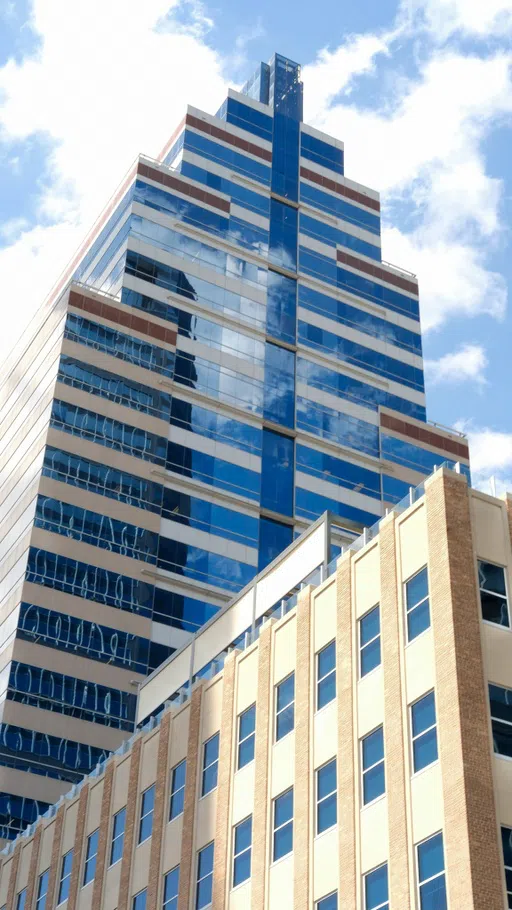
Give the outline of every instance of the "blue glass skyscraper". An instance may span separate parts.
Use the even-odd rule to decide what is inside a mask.
[[[303,123],[300,66],[276,54],[269,64],[262,64],[240,93],[231,91],[215,117],[191,108],[157,161],[141,156],[7,366],[1,391],[1,572],[2,716],[0,726],[0,837],[12,837],[125,737],[133,727],[136,684],[236,594],[309,524],[328,508],[348,534],[371,524],[442,461],[469,463],[465,439],[426,422],[417,283],[414,276],[381,261],[379,194],[344,177],[344,144]]]

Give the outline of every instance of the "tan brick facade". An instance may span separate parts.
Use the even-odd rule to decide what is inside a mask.
[[[111,825],[111,806],[114,775],[114,763],[111,759],[107,765],[104,778],[102,798],[98,844],[98,853],[96,867],[96,872],[93,885],[92,907],[97,907],[101,906],[103,891],[105,872],[109,860]]]
[[[410,909],[409,860],[409,849],[405,798],[406,792],[405,766],[404,762],[407,739],[404,733],[402,708],[403,698],[400,663],[403,650],[400,625],[402,615],[398,597],[395,520],[392,513],[382,524],[379,536],[380,570],[380,605],[382,658],[384,681],[384,738],[386,785],[388,808],[389,854],[389,889],[390,905],[404,910]]]
[[[42,826],[38,825],[33,838],[29,872],[28,876],[27,893],[25,906],[25,910],[31,910],[37,893],[38,879],[38,868],[42,835]]]
[[[130,883],[132,871],[134,845],[137,841],[138,823],[138,814],[140,803],[139,782],[140,766],[142,746],[142,740],[139,738],[134,742],[131,753],[129,780],[126,807],[126,815],[123,856],[121,862],[119,893],[117,910],[130,910]]]
[[[271,623],[263,628],[259,638],[258,655],[258,684],[256,704],[255,771],[255,793],[259,795],[255,801],[253,814],[252,883],[251,910],[265,910],[269,848],[268,847],[269,805],[268,791],[269,787],[269,751],[272,740],[272,688],[270,682],[272,643],[272,627]]]
[[[438,740],[443,783],[445,856],[450,906],[478,910],[503,910],[502,869],[503,861],[498,846],[490,746],[488,734],[488,699],[484,681],[479,623],[479,604],[468,492],[464,478],[456,474],[440,473],[426,483],[430,600],[435,646]]]
[[[356,792],[358,773],[354,758],[356,746],[354,731],[353,684],[354,676],[352,590],[352,554],[350,550],[338,563],[337,572],[337,622],[336,626],[337,704],[338,731],[337,736],[338,751],[337,762],[338,786],[338,836],[339,886],[340,894],[346,895],[347,907],[356,906],[357,883],[356,860]]]
[[[295,773],[294,796],[294,817],[297,821],[294,827],[294,910],[308,910],[310,903],[311,886],[310,875],[311,809],[312,800],[311,787],[312,782],[310,729],[312,720],[311,679],[311,593],[312,589],[308,587],[299,594],[297,609],[297,629],[296,666],[301,669],[295,675]]]
[[[186,778],[183,819],[183,831],[181,847],[178,910],[188,910],[190,902],[190,891],[193,886],[195,865],[194,838],[194,827],[196,803],[197,798],[201,713],[202,707],[203,685],[198,683],[192,693],[190,707],[188,738]]]
[[[61,868],[61,849],[65,810],[63,804],[57,811],[53,828],[53,839],[49,879],[47,895],[47,904],[50,908],[54,906],[54,901],[56,900]]]
[[[78,809],[73,851],[72,867],[70,879],[69,893],[67,903],[67,910],[75,910],[78,891],[81,884],[80,880],[82,873],[82,856],[84,848],[84,838],[89,790],[88,784],[81,788],[78,803]]]
[[[21,842],[18,842],[15,848],[10,868],[10,873],[8,890],[7,895],[7,910],[15,910],[17,891],[17,880],[21,851]]]
[[[230,812],[233,766],[233,749],[236,725],[234,714],[236,652],[232,652],[225,661],[223,675],[224,679],[223,688],[222,710],[217,793],[217,807],[215,837],[215,859],[213,881],[212,910],[224,910],[225,905],[230,886],[231,871],[230,867],[231,841]]]
[[[146,910],[155,910],[161,905],[160,888],[162,877],[160,873],[161,863],[164,826],[168,819],[169,811],[169,744],[171,728],[171,716],[168,712],[162,719],[158,747],[157,772],[155,787],[155,798],[148,884]]]

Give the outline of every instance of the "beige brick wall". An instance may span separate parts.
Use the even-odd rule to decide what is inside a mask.
[[[103,895],[103,891],[105,871],[109,861],[111,822],[111,814],[112,798],[115,764],[113,759],[107,765],[104,777],[98,843],[98,852],[95,877],[93,885],[92,908],[100,907]]]
[[[36,893],[39,874],[39,863],[40,849],[43,829],[40,823],[35,832],[33,839],[27,887],[27,894],[25,906],[25,910],[32,910],[33,905]]]
[[[296,663],[295,684],[295,771],[294,796],[294,910],[306,910],[310,907],[311,883],[310,863],[311,859],[311,812],[312,784],[311,761],[311,731],[312,713],[311,692],[311,586],[299,593],[297,609]]]
[[[63,804],[58,810],[55,818],[49,880],[47,895],[47,906],[52,908],[57,898],[57,893],[61,868],[61,848],[65,814],[65,808]]]
[[[119,893],[117,910],[131,910],[131,892],[130,888],[134,846],[136,842],[138,825],[138,809],[140,800],[139,785],[140,764],[142,747],[142,740],[140,736],[134,743],[131,751],[129,780],[126,807],[126,817],[123,856],[121,862]]]
[[[212,910],[223,910],[229,893],[231,878],[231,870],[230,866],[231,850],[230,811],[233,767],[234,708],[236,666],[237,652],[232,652],[225,661],[223,675],[223,692],[220,736],[215,837],[215,858],[213,878]]]
[[[338,782],[339,894],[345,896],[348,908],[356,907],[357,880],[356,863],[356,817],[357,805],[356,800],[358,769],[355,763],[355,756],[357,749],[354,733],[354,657],[352,648],[353,634],[353,618],[351,590],[352,554],[350,550],[338,563],[336,583],[337,589],[336,668],[338,734],[338,747],[337,766]]]
[[[203,691],[203,684],[199,683],[192,693],[190,701],[186,777],[180,863],[180,874],[178,904],[178,910],[188,910],[191,902],[191,891],[193,887],[195,867],[194,838],[197,792],[201,715]]]
[[[488,722],[488,697],[484,681],[480,629],[479,601],[471,524],[468,488],[464,476],[443,471],[426,482],[430,600],[435,652],[438,739],[444,803],[444,840],[449,902],[452,908],[471,908],[475,910],[503,910],[502,859],[498,843]]]
[[[15,846],[10,868],[10,874],[7,898],[7,910],[15,910],[17,890],[17,879],[22,845],[19,841]]]
[[[392,513],[381,525],[379,537],[380,565],[380,588],[381,641],[384,684],[384,738],[386,785],[388,810],[389,852],[388,874],[390,906],[406,910],[410,907],[409,866],[409,853],[406,808],[405,739],[402,708],[404,697],[402,692],[401,669],[400,665],[403,653],[401,634],[402,611],[398,593],[395,517]]]
[[[82,860],[85,842],[84,834],[87,814],[87,808],[89,792],[89,785],[85,784],[82,788],[79,796],[77,817],[73,850],[72,867],[70,879],[69,894],[67,904],[67,910],[75,910],[78,891],[81,884],[80,880],[82,873]]]
[[[160,892],[162,881],[161,867],[164,827],[168,820],[169,816],[169,744],[171,728],[171,714],[167,712],[162,719],[157,736],[159,736],[157,763],[157,773],[155,787],[155,797],[147,895],[147,910],[156,910],[162,904]]]
[[[268,841],[269,809],[269,748],[272,741],[272,693],[270,682],[272,643],[272,623],[263,628],[259,638],[258,655],[258,687],[256,699],[255,771],[255,801],[253,818],[252,875],[251,898],[251,910],[265,910],[269,854]]]

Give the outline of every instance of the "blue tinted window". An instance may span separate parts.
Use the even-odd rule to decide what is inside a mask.
[[[301,181],[300,188],[301,201],[309,204],[313,207],[333,214],[341,219],[364,228],[374,234],[380,235],[380,220],[379,216],[345,200],[341,197],[324,191],[317,187]]]
[[[290,789],[274,800],[273,837],[273,861],[276,861],[293,850],[293,788]]]
[[[196,897],[195,906],[196,910],[201,910],[211,904],[212,897],[213,875],[214,851],[214,844],[213,842],[208,845],[198,852],[197,867],[196,892]]]
[[[329,257],[312,250],[310,248],[300,245],[299,248],[299,271],[306,274],[336,286],[337,280],[337,266],[334,250],[332,256]]]
[[[362,739],[362,763],[363,805],[369,803],[384,793],[385,788],[384,749],[383,728],[381,726],[371,733]]]
[[[27,890],[25,887],[21,892],[18,893],[16,903],[16,910],[25,910],[26,906],[26,902]]]
[[[315,910],[338,910],[338,896],[337,892],[333,892],[333,893],[318,901],[315,905]]]
[[[265,372],[263,418],[286,427],[294,428],[295,371],[295,353],[267,342],[265,348]]]
[[[292,542],[293,535],[291,526],[281,524],[270,519],[260,518],[260,535],[259,552],[258,571],[262,571],[268,565]]]
[[[179,351],[176,358],[175,381],[180,384],[197,390],[213,398],[244,409],[254,414],[260,415],[264,414],[264,398],[266,394],[266,387],[260,380],[248,377],[245,373],[239,372],[188,352]],[[288,417],[288,413],[285,409],[288,405],[286,397],[287,389],[286,384],[283,390],[278,390],[275,396],[277,417]],[[285,354],[291,353],[285,350]]]
[[[134,896],[132,904],[132,910],[146,910],[147,893],[147,889],[145,889]]]
[[[135,186],[134,201],[159,211],[178,216],[181,221],[199,226],[204,230],[224,236],[229,235],[229,217],[219,212],[204,208],[195,201],[175,195],[167,190],[145,182],[138,178]],[[140,225],[141,216],[132,216],[132,224]],[[148,229],[158,232],[157,225],[150,226],[148,222]],[[165,232],[159,232],[163,237]]]
[[[360,673],[361,677],[367,674],[381,663],[380,619],[380,610],[378,605],[360,619],[359,625],[360,647]]]
[[[370,872],[364,876],[365,904],[365,910],[389,910],[388,895],[388,874],[387,863]]]
[[[58,905],[66,900],[69,895],[71,874],[73,858],[73,850],[69,850],[62,858],[61,865],[59,887],[57,903]]]
[[[319,834],[333,826],[337,823],[337,778],[336,759],[334,759],[316,771],[316,794],[317,798],[316,815],[316,833]]]
[[[294,439],[263,429],[262,469],[261,482],[261,507],[290,516],[293,516]]]
[[[123,851],[126,819],[126,807],[124,807],[114,815],[112,827],[112,837],[110,855],[110,865],[112,865],[121,859]]]
[[[26,576],[27,581],[38,584],[124,610],[146,616],[152,615],[153,586],[128,577],[40,549],[30,548]]]
[[[95,878],[99,839],[99,829],[96,829],[96,831],[89,835],[87,839],[86,853],[84,867],[83,885],[86,885]]]
[[[281,739],[294,729],[295,680],[295,674],[292,673],[276,686],[276,728],[275,737],[276,741]]]
[[[427,567],[424,568],[405,583],[407,634],[408,641],[412,640],[430,627],[430,619],[429,596]]]
[[[250,132],[268,141],[272,141],[272,136],[273,118],[259,111],[232,98],[228,97],[226,108],[226,121],[242,129]]]
[[[203,749],[203,758],[202,781],[201,795],[203,796],[210,792],[217,787],[219,750],[219,733],[217,733],[205,743]]]
[[[320,495],[309,490],[297,486],[295,496],[295,510],[297,516],[301,516],[311,521],[315,520],[327,510],[331,511],[341,519],[347,520],[369,528],[380,516],[376,513],[369,513],[346,504]]]
[[[401,501],[410,491],[410,484],[385,474],[382,474],[382,480],[383,498],[385,502],[395,504]]]
[[[343,150],[337,147],[319,139],[305,132],[301,132],[301,156],[310,160],[341,175],[344,173],[343,167],[344,163],[343,158]]]
[[[36,910],[46,910],[46,901],[48,890],[50,870],[48,869],[39,876],[36,900]]]
[[[336,697],[336,645],[334,640],[317,653],[317,710],[319,710]]]
[[[153,785],[143,792],[141,800],[139,830],[138,843],[140,844],[152,834],[155,799],[155,785]]]
[[[171,397],[168,393],[159,392],[137,382],[123,378],[96,366],[88,365],[66,355],[61,355],[57,380],[62,383],[109,400],[121,405],[168,420],[170,416]]]
[[[112,235],[111,241],[102,255],[87,276],[87,283],[91,286],[98,286],[102,284],[102,277],[106,271],[115,259],[127,237],[129,233],[131,224],[131,217],[128,217],[117,231],[116,233]]]
[[[184,806],[186,775],[186,760],[182,760],[172,771],[171,779],[170,815],[168,819],[172,820],[182,814]]]
[[[253,577],[256,572],[255,566],[243,563],[238,560],[217,554],[178,540],[172,540],[161,536],[159,546],[157,565],[161,568],[174,573],[235,592],[244,587]]]
[[[233,868],[233,888],[250,878],[251,874],[252,831],[252,815],[234,827]]]
[[[494,751],[496,754],[505,755],[512,758],[512,690],[499,686],[493,684],[489,684],[489,693]]]
[[[381,250],[379,246],[360,239],[353,234],[318,220],[303,213],[300,215],[299,232],[334,247],[341,246],[379,262],[381,261]]]
[[[217,441],[254,454],[261,454],[262,432],[260,428],[229,417],[217,411],[207,409],[183,400],[173,395],[171,411],[171,424]]]
[[[296,340],[296,311],[297,281],[269,269],[267,287],[267,307],[266,328],[267,334],[279,340],[294,344]]]
[[[170,442],[168,445],[167,468],[174,473],[197,479],[206,484],[238,494],[257,501],[259,500],[261,478],[259,473],[212,456],[175,443]]]
[[[291,271],[296,271],[297,265],[297,221],[298,213],[296,208],[285,204],[275,199],[271,199],[270,217],[269,252],[269,261]]]
[[[124,196],[113,214],[109,219],[81,261],[73,276],[74,280],[81,280],[86,273],[90,265],[97,255],[109,236],[114,230],[116,226],[120,224],[127,211],[132,201],[134,192],[134,186],[133,184]]]
[[[268,197],[242,186],[238,183],[227,178],[213,173],[196,165],[184,160],[181,165],[180,171],[183,175],[191,178],[231,197],[231,201],[250,210],[268,217],[270,212],[270,201]]]
[[[162,517],[245,545],[254,547],[258,547],[259,523],[257,518],[244,514],[187,494],[183,492],[165,488],[163,498]]]
[[[319,404],[297,394],[297,428],[305,430],[319,436],[348,447],[374,456],[379,458],[379,434],[378,429],[375,425],[324,405]]]
[[[413,752],[413,766],[415,773],[438,759],[438,755],[435,699],[434,692],[431,692],[411,705],[412,746]]]
[[[153,619],[161,623],[179,628],[185,631],[194,632],[218,612],[219,607],[203,601],[161,588],[155,588]]]
[[[49,808],[49,804],[44,802],[3,792],[0,792],[0,836],[7,840],[12,840],[20,833],[24,830]],[[44,910],[44,902],[41,909]],[[38,906],[37,910],[41,910]]]
[[[255,748],[255,730],[256,708],[255,703],[238,716],[238,735],[237,768],[239,769],[254,760]]]
[[[382,454],[386,459],[403,465],[413,470],[428,474],[432,472],[435,467],[445,463],[453,466],[454,462],[448,459],[441,453],[436,453],[388,435],[382,432],[381,436]],[[465,465],[461,465],[462,472],[467,474],[468,470]]]
[[[230,148],[225,147],[201,135],[186,129],[184,139],[184,148],[194,152],[202,157],[219,163],[236,172],[250,177],[266,186],[270,185],[270,168],[266,165]]]
[[[296,465],[297,471],[319,477],[323,480],[350,489],[357,488],[357,491],[380,500],[380,474],[336,457],[301,444],[296,444]]]
[[[443,835],[439,833],[418,845],[418,864],[420,899],[420,910],[447,910],[447,900],[444,864]]]
[[[507,593],[504,567],[479,560],[478,565],[480,595],[482,618],[486,621],[507,627],[510,625]]]
[[[274,114],[271,187],[273,192],[284,198],[297,202],[298,198],[299,178],[299,122],[294,111],[290,117],[283,105],[279,111],[276,103],[276,109]]]
[[[501,828],[503,855],[504,859],[507,895],[509,909],[512,905],[512,829],[502,826]]]
[[[376,316],[345,302],[315,290],[299,283],[298,296],[299,306],[328,317],[343,325],[352,327],[373,337],[378,338],[393,345],[421,356],[422,350],[420,333],[411,331],[381,317]]]
[[[344,289],[372,302],[375,302],[392,310],[408,316],[413,319],[419,320],[419,305],[418,300],[403,293],[393,290],[386,286],[363,276],[349,271],[338,266],[337,271],[336,283],[338,287]]]
[[[177,910],[178,905],[179,883],[179,865],[172,870],[164,875],[164,881],[163,905],[162,910]]]
[[[172,378],[174,369],[174,353],[167,349],[161,348],[115,329],[95,322],[73,313],[68,313],[65,326],[64,337],[70,340],[93,348],[115,357]]]

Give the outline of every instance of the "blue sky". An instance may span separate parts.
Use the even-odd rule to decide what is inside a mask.
[[[512,10],[509,0],[364,0],[353,3],[318,0],[313,4],[268,0],[251,5],[234,0],[144,0],[0,0],[0,273],[4,290],[1,351],[5,357],[140,150],[155,157],[190,103],[214,113],[230,85],[243,82],[260,60],[268,60],[276,49],[303,64],[306,120],[345,141],[346,175],[381,191],[383,204],[383,259],[419,274],[430,419],[463,428],[469,433],[475,477],[487,489],[490,475],[512,490],[512,413],[507,399],[512,380],[510,288],[512,283],[512,44]]]

